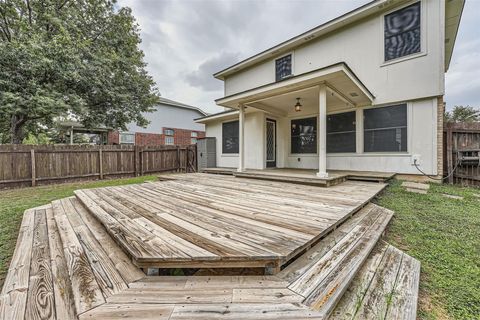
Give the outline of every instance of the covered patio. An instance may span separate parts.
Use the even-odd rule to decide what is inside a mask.
[[[373,94],[369,91],[345,63],[340,63],[297,76],[293,76],[281,81],[222,98],[216,101],[218,105],[238,110],[239,127],[238,144],[238,160],[237,171],[241,173],[249,169],[264,169],[269,167],[286,168],[316,168],[315,174],[316,178],[327,182],[333,179],[341,182],[343,174],[327,171],[327,114],[351,112],[353,119],[348,119],[361,125],[362,112],[356,112],[359,107],[370,106],[374,98]],[[253,168],[247,167],[245,159],[246,151],[253,146],[246,145],[245,130],[246,114],[260,112],[264,114],[264,123],[257,133],[264,138],[261,144],[263,148],[262,152],[265,161]],[[353,143],[357,150],[362,150],[362,141],[358,135]],[[295,175],[307,175],[311,178],[311,171],[301,173],[296,171]],[[308,121],[301,122],[304,119]]]

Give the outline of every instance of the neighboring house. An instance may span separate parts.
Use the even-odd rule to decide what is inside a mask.
[[[195,144],[197,139],[205,136],[204,125],[195,122],[194,119],[207,114],[199,108],[160,97],[160,103],[155,107],[156,111],[149,113],[143,113],[144,117],[150,122],[146,128],[140,127],[133,123],[127,125],[128,131],[113,131],[108,134],[108,144],[134,144],[143,146],[148,145],[186,145]]]
[[[444,104],[444,74],[448,69],[464,4],[464,0],[422,0],[418,1],[392,0],[376,0],[234,65],[215,74],[216,78],[224,81],[225,96],[215,101],[219,105],[233,110],[202,117],[196,122],[206,124],[206,136],[217,138],[217,167],[236,167],[241,171],[245,169],[263,169],[269,167],[317,169],[319,178],[328,176],[327,169],[393,172],[405,174],[419,174],[414,162],[425,172],[431,175],[442,175],[442,135]]]

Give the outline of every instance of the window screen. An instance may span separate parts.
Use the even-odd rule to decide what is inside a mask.
[[[191,132],[191,137],[198,137],[198,133],[194,131]]]
[[[169,135],[173,136],[174,134],[174,130],[172,129],[164,129],[164,133],[165,135]]]
[[[310,153],[317,153],[317,120],[316,116],[311,118],[299,119],[291,120],[291,153],[295,154]]]
[[[288,55],[278,59],[275,61],[276,69],[276,81],[279,81],[291,75],[292,75],[292,55]]]
[[[239,153],[239,121],[234,121],[232,122],[227,122],[222,124],[222,153],[226,154],[231,153]]]
[[[407,152],[407,108],[406,104],[402,104],[393,106],[364,110],[364,152]]]
[[[135,134],[133,133],[120,133],[119,138],[120,144],[135,144]]]
[[[421,6],[420,1],[416,3],[396,11],[385,16],[384,38],[385,48],[385,61],[387,61],[420,52],[421,48],[421,26],[420,22],[421,16]]]
[[[350,112],[337,114],[327,115],[327,153],[356,152],[356,111]]]
[[[172,136],[166,136],[165,139],[165,145],[174,145],[174,137]]]

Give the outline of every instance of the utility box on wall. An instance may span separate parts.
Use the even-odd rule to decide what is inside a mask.
[[[207,168],[216,168],[216,137],[206,137],[204,138],[199,138],[197,141],[197,151],[198,167],[198,171]]]

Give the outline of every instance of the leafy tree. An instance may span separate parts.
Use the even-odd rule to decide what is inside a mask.
[[[450,122],[476,122],[480,121],[480,109],[469,106],[455,106],[451,112],[446,112],[445,115],[445,121]]]
[[[52,127],[56,116],[69,116],[89,127],[103,125],[115,128],[124,128],[127,123],[133,121],[140,125],[146,125],[148,121],[140,114],[150,110],[158,101],[158,94],[152,79],[146,72],[143,52],[138,47],[140,40],[138,26],[129,8],[118,8],[115,0],[0,0],[0,129],[2,140],[9,139],[11,143],[21,143],[26,134],[39,126]]]

